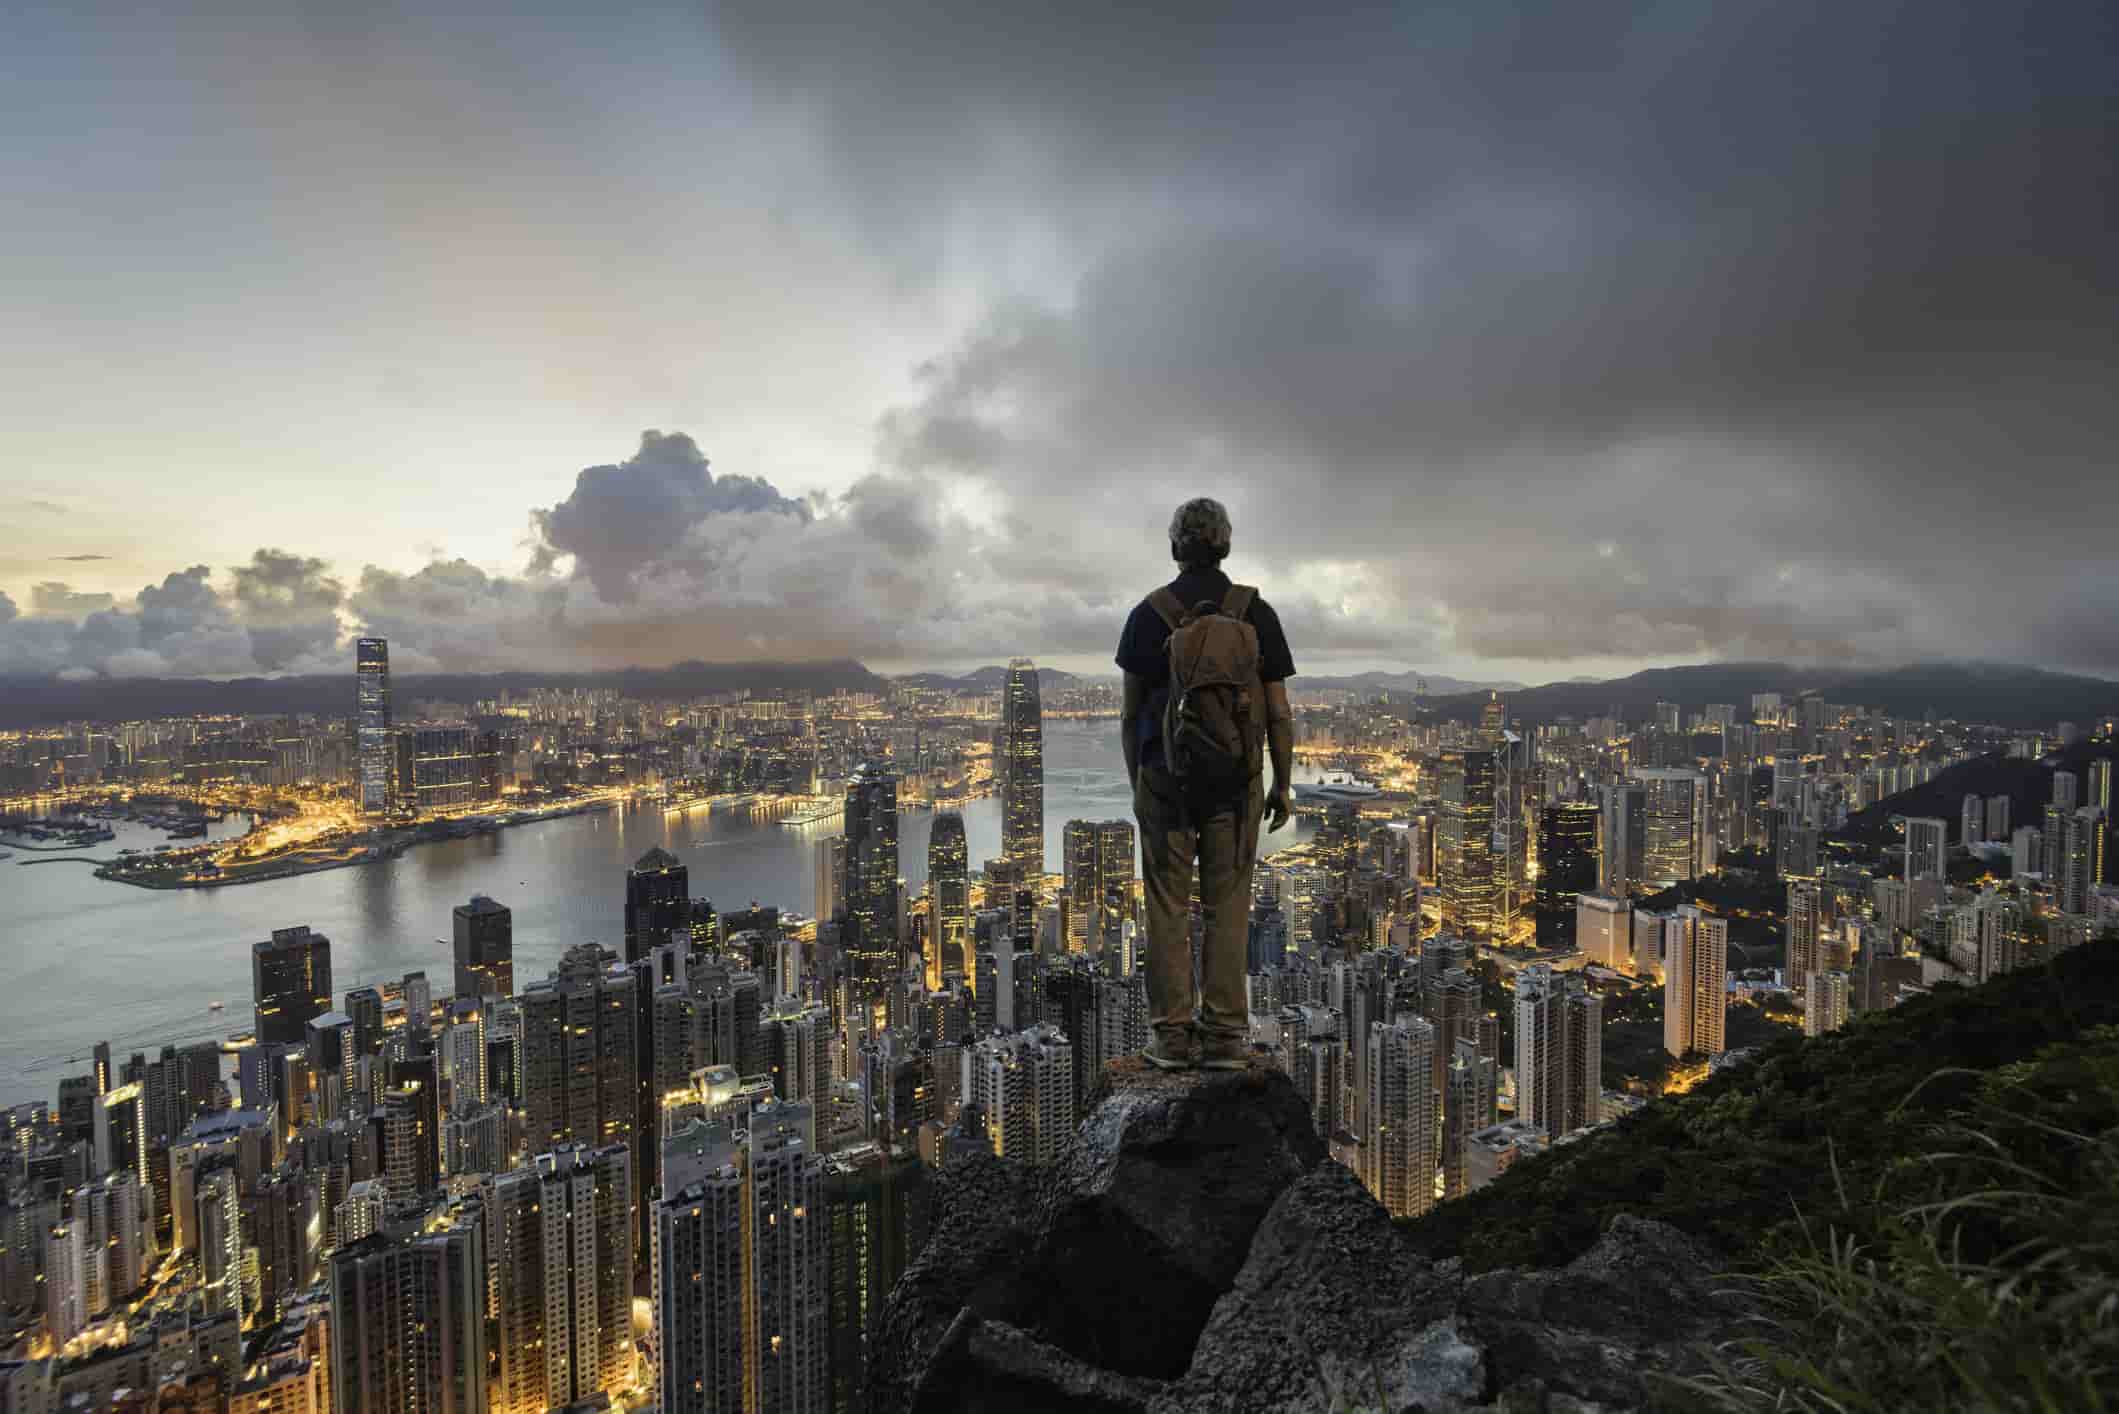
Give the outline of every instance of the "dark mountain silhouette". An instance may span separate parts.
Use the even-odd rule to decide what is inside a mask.
[[[1771,663],[1726,663],[1649,670],[1612,681],[1554,683],[1507,694],[1509,715],[1527,722],[1616,714],[1631,721],[1647,718],[1657,701],[1672,701],[1694,710],[1710,703],[1730,703],[1747,713],[1753,693],[1780,692],[1789,700],[1813,690],[1830,702],[1879,708],[1891,716],[1920,718],[1932,711],[1938,718],[2025,727],[2049,727],[2067,719],[2083,724],[2119,710],[2119,682],[2010,665],[1933,663],[1886,669],[1820,668]],[[1486,695],[1468,693],[1430,699],[1438,716],[1450,720],[1474,721]]]
[[[0,678],[0,727],[29,727],[75,720],[117,721],[163,715],[216,714],[285,714],[348,715],[353,708],[354,679],[350,656],[345,674],[220,680],[139,678],[117,679]],[[587,673],[393,674],[393,694],[400,703],[422,698],[461,702],[540,689],[611,689],[646,700],[687,698],[745,689],[763,697],[788,692],[887,691],[890,683],[850,659],[791,663],[708,663],[689,661],[662,668]]]
[[[964,675],[923,672],[897,676],[891,681],[904,686],[928,690],[983,693],[999,691],[1005,684],[1008,667],[991,664]],[[1037,672],[1041,692],[1063,687],[1071,687],[1086,680],[1080,676],[1050,667],[1038,667]]]

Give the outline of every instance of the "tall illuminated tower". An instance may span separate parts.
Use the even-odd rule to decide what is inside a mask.
[[[862,764],[848,780],[844,817],[848,935],[847,948],[856,995],[871,1013],[884,998],[900,966],[897,907],[899,859],[896,776],[882,763]],[[863,1036],[870,1028],[849,1027]]]
[[[356,737],[359,778],[359,802],[364,815],[386,814],[394,804],[392,790],[395,755],[393,747],[387,639],[361,637],[356,644],[357,700]]]
[[[1497,924],[1497,863],[1494,856],[1497,758],[1493,749],[1450,750],[1442,754],[1437,866],[1439,877],[1443,931],[1473,938],[1492,938]]]
[[[939,989],[941,972],[958,967],[968,979],[973,974],[968,879],[968,847],[962,815],[955,810],[937,813],[930,836],[928,852],[928,886],[932,903],[932,926],[937,948],[929,972],[929,986]]]
[[[995,767],[1002,808],[1001,856],[1020,863],[1028,873],[1044,872],[1044,788],[1041,698],[1037,670],[1029,658],[1011,660],[1005,685]]]

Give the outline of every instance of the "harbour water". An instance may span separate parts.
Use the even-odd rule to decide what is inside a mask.
[[[813,844],[839,825],[792,828],[739,812],[664,811],[656,807],[574,816],[411,849],[398,859],[273,881],[207,890],[149,890],[97,879],[87,863],[0,861],[0,1057],[0,1104],[54,1099],[59,1078],[84,1070],[93,1043],[108,1038],[120,1062],[132,1052],[249,1029],[251,1007],[250,946],[277,928],[303,923],[331,938],[335,992],[424,968],[440,995],[452,988],[451,910],[479,892],[513,909],[517,979],[543,977],[567,947],[587,940],[620,945],[625,869],[652,846],[668,848],[689,867],[691,891],[726,911],[756,902],[808,914],[814,907]],[[1046,724],[1046,868],[1059,871],[1062,827],[1068,819],[1131,818],[1130,800],[1112,722]],[[910,889],[924,885],[931,812],[906,809],[900,823],[901,870]],[[986,797],[963,810],[973,867],[998,853],[999,802]],[[125,848],[151,849],[168,837],[145,827],[118,824],[115,841],[73,853],[106,860]],[[1262,842],[1270,850],[1305,838],[1308,827],[1300,822]],[[245,828],[233,818],[212,830],[216,839]]]

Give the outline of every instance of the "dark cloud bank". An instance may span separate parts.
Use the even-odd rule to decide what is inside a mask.
[[[523,574],[497,578],[460,561],[339,580],[317,561],[269,550],[215,582],[198,566],[111,606],[48,584],[26,614],[0,598],[0,670],[213,673],[317,666],[345,624],[387,633],[421,666],[468,669],[844,655],[893,660],[1098,652],[1156,564],[1162,507],[1205,490],[1232,503],[1241,573],[1266,583],[1311,655],[1526,664],[1768,657],[1830,664],[1983,657],[2118,675],[2119,279],[2115,12],[2094,3],[1340,7],[1329,24],[1287,5],[877,5],[735,0],[717,7],[719,39],[772,118],[836,175],[843,219],[912,286],[952,279],[991,291],[980,316],[922,367],[919,396],[880,420],[875,470],[837,497],[714,472],[688,436],[648,434],[631,460],[583,471],[566,501],[531,513],[534,552]],[[1030,294],[994,274],[1032,244],[1062,276]]]

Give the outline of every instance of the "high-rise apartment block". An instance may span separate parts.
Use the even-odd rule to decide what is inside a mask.
[[[640,1100],[637,1043],[637,978],[595,943],[569,948],[555,974],[521,991],[523,1106],[526,1113],[526,1143],[531,1153],[552,1150],[579,1143],[596,1148],[634,1144]]]
[[[1415,1016],[1403,1016],[1390,1023],[1371,1022],[1363,1049],[1369,1091],[1362,1139],[1363,1176],[1370,1191],[1394,1218],[1422,1215],[1433,1207],[1439,1161],[1437,1095],[1434,1081],[1436,1032],[1431,1024]]]
[[[748,1414],[752,1411],[819,1414],[830,1408],[830,1246],[825,1164],[807,1137],[813,1122],[789,1107],[767,1104],[752,1111],[745,1125],[699,1118],[672,1136],[663,1150],[664,1196],[656,1205],[655,1312],[659,1402],[664,1414]]]
[[[995,776],[999,787],[1002,819],[1001,856],[1031,875],[1044,873],[1044,782],[1041,692],[1037,668],[1029,658],[1012,659],[1003,690],[1000,725],[995,748]]]
[[[1936,818],[1916,817],[1905,820],[1904,847],[1904,879],[1908,886],[1922,879],[1947,880],[1947,821]]]
[[[1515,997],[1515,1058],[1518,1119],[1542,1128],[1555,1139],[1599,1122],[1601,1098],[1601,999],[1579,979],[1554,973],[1548,965],[1535,964],[1518,974]]]
[[[1074,1060],[1071,1042],[1056,1026],[1040,1025],[1015,1033],[990,1037],[962,1049],[961,1093],[964,1105],[977,1104],[984,1115],[988,1138],[997,1157],[1038,1165],[1052,1163],[1075,1128]]]
[[[332,1366],[331,1393],[336,1414],[485,1414],[487,1402],[485,1331],[488,1282],[481,1217],[475,1205],[412,1236],[374,1234],[336,1252],[330,1264]]]
[[[633,1251],[631,1155],[623,1146],[569,1145],[537,1156],[525,1166],[489,1179],[483,1189],[487,1250],[501,1357],[493,1414],[533,1414],[620,1392],[632,1383],[631,1307]]]
[[[1849,1015],[1850,981],[1847,971],[1831,970],[1810,973],[1804,1000],[1804,1035],[1814,1037],[1836,1031],[1845,1025]]]
[[[1711,916],[1688,904],[1677,907],[1663,926],[1665,986],[1665,1050],[1672,1056],[1721,1054],[1725,1049],[1728,921]]]

